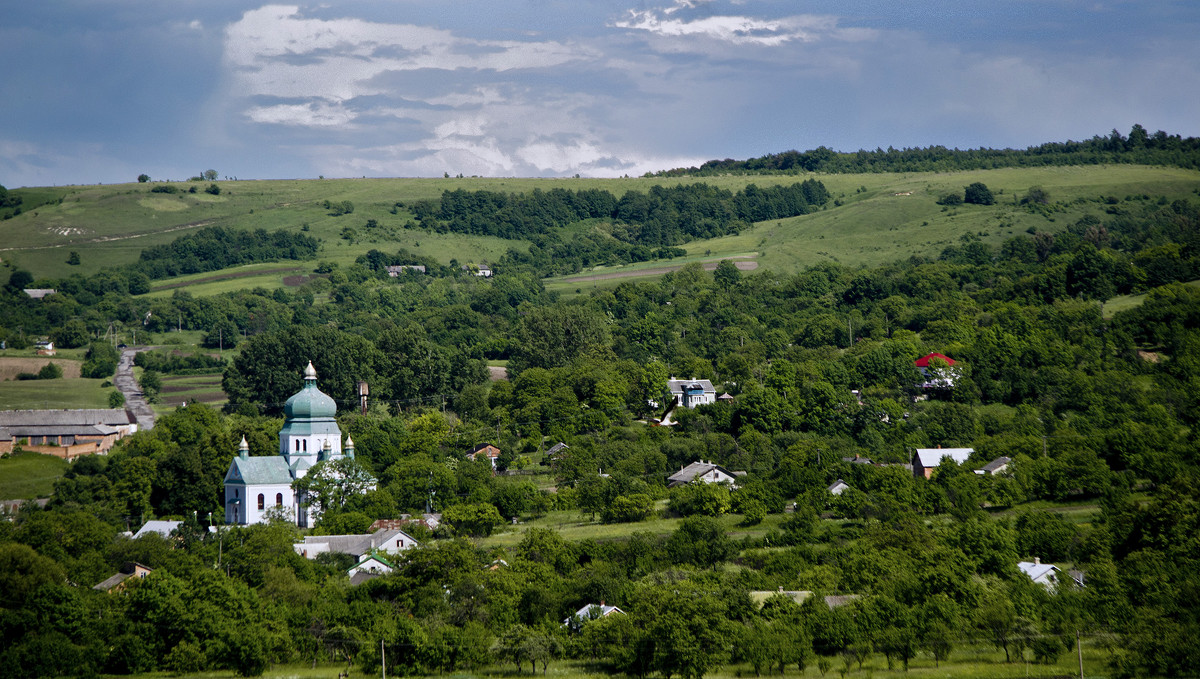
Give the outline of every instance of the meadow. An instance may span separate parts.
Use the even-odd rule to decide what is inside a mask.
[[[66,461],[52,456],[29,452],[20,452],[0,458],[0,499],[10,500],[44,498],[50,496],[53,490],[54,481],[61,477],[69,465]]]
[[[527,242],[405,229],[412,214],[395,204],[437,198],[444,189],[526,192],[535,189],[606,189],[619,196],[628,190],[646,191],[653,186],[703,182],[735,191],[751,183],[761,186],[793,183],[812,176],[821,180],[840,204],[808,216],[762,222],[737,235],[685,244],[689,257],[665,265],[754,254],[763,267],[788,272],[823,261],[837,261],[850,266],[872,266],[916,255],[935,255],[969,231],[993,246],[1030,228],[1053,232],[1063,229],[1090,207],[1081,201],[1108,196],[1163,195],[1170,199],[1192,195],[1200,185],[1200,172],[1163,167],[1119,166],[1016,168],[963,172],[785,176],[728,176],[703,178],[537,179],[492,178],[260,180],[218,182],[222,194],[187,193],[190,182],[175,183],[183,191],[175,194],[150,193],[153,183],[51,188],[62,200],[0,222],[0,257],[39,276],[92,273],[104,267],[132,262],[146,246],[167,242],[187,231],[210,225],[303,231],[323,241],[317,259],[345,265],[372,248],[392,252],[402,247],[445,263],[493,262],[510,248],[527,248]],[[940,196],[980,180],[996,194],[997,205],[944,208],[935,202]],[[210,294],[240,287],[276,287],[283,283],[267,272],[244,280],[215,280],[195,281],[197,294]],[[1014,204],[1033,185],[1045,189],[1062,210],[1045,217]],[[354,212],[336,217],[322,206],[324,201],[352,201]],[[552,287],[565,292],[608,284],[597,280],[591,286],[550,280]],[[79,266],[65,267],[67,256],[73,249],[82,255]],[[156,281],[154,295],[170,293],[165,281]],[[369,218],[377,221],[377,229],[364,228]],[[342,238],[347,226],[353,231],[352,239]],[[654,266],[628,267],[631,273]]]
[[[107,380],[79,378],[61,378],[52,380],[9,381],[0,381],[0,410],[25,409],[108,408],[108,394],[115,388],[100,386]]]

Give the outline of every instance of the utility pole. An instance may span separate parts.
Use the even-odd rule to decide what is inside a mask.
[[[1083,671],[1083,665],[1081,643],[1079,630],[1077,628],[1077,649],[1079,668],[1079,675],[1080,679],[1083,679],[1084,676]]]
[[[386,679],[386,660],[384,650],[384,641],[385,640],[381,639],[381,678]]]

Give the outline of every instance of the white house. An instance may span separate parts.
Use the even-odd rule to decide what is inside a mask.
[[[692,408],[705,404],[711,404],[716,402],[716,390],[710,381],[698,379],[682,380],[672,377],[668,382],[668,391],[680,406]]]
[[[265,522],[266,512],[281,507],[302,527],[308,527],[310,518],[306,498],[292,488],[293,481],[303,477],[318,462],[354,457],[352,440],[347,437],[345,454],[343,454],[340,430],[336,422],[336,405],[332,398],[320,391],[316,385],[316,372],[310,361],[304,372],[304,388],[287,400],[284,407],[285,421],[279,436],[279,455],[251,457],[244,437],[225,477],[225,523],[245,525]]]
[[[1083,586],[1082,575],[1077,576],[1073,573],[1066,579],[1061,578],[1061,570],[1052,564],[1042,564],[1039,558],[1035,557],[1032,562],[1021,561],[1017,564],[1018,568],[1034,582],[1052,590],[1061,583],[1070,581],[1079,586]]]
[[[608,605],[603,600],[598,604],[589,604],[584,606],[563,621],[563,626],[568,626],[572,625],[577,626],[584,622],[601,618],[614,614],[620,614],[624,616],[625,612],[617,607]]]
[[[974,470],[977,475],[996,475],[1005,471],[1011,462],[1011,458],[1004,456],[1000,456],[982,467]]]
[[[959,375],[959,370],[953,367],[956,361],[943,354],[934,352],[926,355],[913,362],[924,380],[917,386],[924,389],[945,389],[953,387],[955,382]],[[935,359],[939,359],[945,363],[945,367],[934,367],[930,362]]]
[[[683,467],[677,472],[667,477],[669,488],[687,484],[697,479],[706,483],[726,483],[733,484],[738,476],[744,476],[746,472],[731,472],[714,463],[701,460]]]
[[[418,546],[418,542],[401,529],[379,529],[372,534],[305,536],[303,542],[292,545],[295,551],[306,558],[314,559],[321,553],[346,553],[360,560],[376,552],[396,556],[404,551]]]
[[[961,465],[974,453],[974,449],[970,448],[917,448],[912,463],[914,476],[930,478],[933,470],[946,458],[952,459],[955,463]]]
[[[839,478],[827,488],[828,492],[833,495],[840,495],[851,487],[843,480]]]

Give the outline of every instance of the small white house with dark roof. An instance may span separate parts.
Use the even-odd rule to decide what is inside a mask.
[[[683,380],[672,377],[668,382],[668,391],[680,406],[692,408],[705,404],[711,404],[716,402],[716,391],[710,380],[697,379]]]
[[[418,546],[417,540],[398,528],[381,529],[369,534],[305,536],[303,542],[292,545],[296,553],[309,559],[314,559],[321,553],[342,553],[351,555],[360,560],[376,552],[395,555]]]
[[[915,451],[912,463],[914,477],[930,478],[933,471],[943,460],[948,458],[960,465],[966,462],[970,455],[974,453],[974,449],[970,448],[919,448]]]
[[[311,518],[306,499],[291,487],[294,480],[304,477],[313,466],[319,462],[354,457],[353,442],[347,436],[345,453],[343,454],[341,434],[336,421],[336,402],[316,387],[317,374],[310,361],[304,372],[304,388],[284,403],[285,421],[279,436],[279,455],[251,457],[244,437],[225,477],[225,523],[246,525],[265,522],[266,513],[275,508],[283,508],[302,527],[308,527]]]
[[[844,480],[839,478],[826,489],[831,495],[840,495],[851,488]]]
[[[625,612],[616,606],[607,605],[603,600],[598,604],[588,604],[582,607],[572,615],[563,621],[564,626],[577,626],[585,622],[602,618],[615,614],[620,614],[624,616]]]
[[[1078,586],[1083,586],[1082,573],[1078,571],[1071,572],[1066,579],[1062,578],[1062,572],[1053,564],[1042,563],[1036,556],[1032,562],[1027,561],[1017,562],[1018,569],[1036,583],[1050,589],[1057,587],[1061,583],[1070,582]]]

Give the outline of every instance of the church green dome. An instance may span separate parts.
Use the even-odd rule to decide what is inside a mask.
[[[303,389],[291,397],[285,402],[284,411],[286,420],[298,419],[334,418],[336,414],[336,404],[332,398],[318,389],[316,383],[316,373],[310,361],[305,371],[304,376],[305,383]]]

